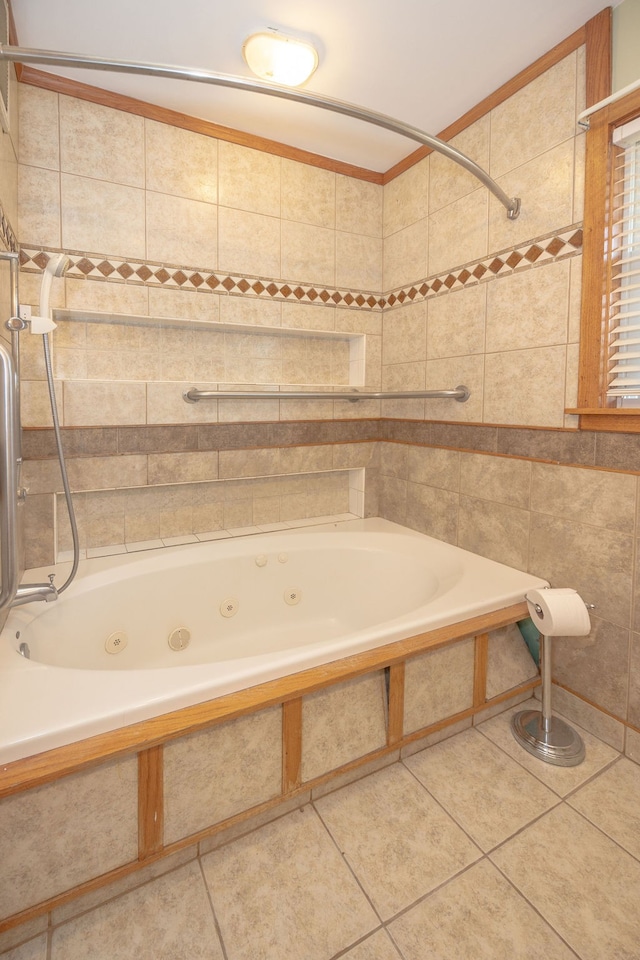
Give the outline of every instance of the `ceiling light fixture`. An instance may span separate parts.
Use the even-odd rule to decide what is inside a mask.
[[[310,43],[284,36],[274,31],[257,33],[251,36],[244,42],[242,51],[244,59],[252,72],[262,79],[286,86],[300,86],[311,76],[318,66],[318,53]]]

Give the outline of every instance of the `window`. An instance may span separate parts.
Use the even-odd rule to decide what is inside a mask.
[[[578,407],[568,412],[580,414],[581,427],[640,433],[640,89],[635,91],[591,115],[586,144],[583,274],[580,363]]]
[[[609,372],[606,395],[617,407],[640,408],[640,118],[614,129],[612,139],[613,147],[610,225],[607,231],[609,237],[607,261],[608,293],[605,300],[608,316],[609,338]]]

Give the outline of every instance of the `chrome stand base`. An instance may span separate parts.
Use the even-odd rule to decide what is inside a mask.
[[[560,718],[552,717],[547,721],[548,730],[544,730],[543,717],[541,711],[527,710],[515,714],[511,721],[511,730],[518,743],[531,754],[548,763],[561,766],[572,766],[580,764],[585,756],[584,744],[580,736]]]

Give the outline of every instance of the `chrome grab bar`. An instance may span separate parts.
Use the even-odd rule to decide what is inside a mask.
[[[19,577],[18,548],[18,516],[17,518],[19,448],[18,444],[19,428],[17,416],[17,376],[12,354],[0,340],[0,395],[2,402],[0,429],[0,560],[1,566],[0,611],[12,602],[17,592]]]
[[[352,391],[348,392],[312,391],[214,391],[200,390],[194,387],[183,393],[183,398],[186,402],[195,403],[201,400],[218,400],[223,399],[246,400],[279,400],[283,399],[312,400],[320,399],[329,400],[346,400],[352,402],[369,400],[438,399],[453,399],[459,402],[466,402],[470,396],[470,391],[466,386],[460,385],[453,389],[394,392],[380,392]]]

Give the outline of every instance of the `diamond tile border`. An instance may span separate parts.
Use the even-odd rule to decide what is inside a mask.
[[[385,295],[375,292],[317,287],[313,285],[282,282],[268,278],[250,277],[139,260],[135,261],[68,251],[71,263],[66,275],[70,278],[121,282],[152,287],[248,296],[262,299],[326,304],[371,311],[379,310],[409,301],[415,302],[449,291],[453,291],[546,262],[561,260],[581,253],[583,236],[581,225],[575,225],[516,247],[461,266],[449,271],[397,289]],[[20,249],[20,267],[27,272],[42,271],[54,251],[44,248],[31,248],[27,246]],[[4,225],[0,218],[0,231]]]

